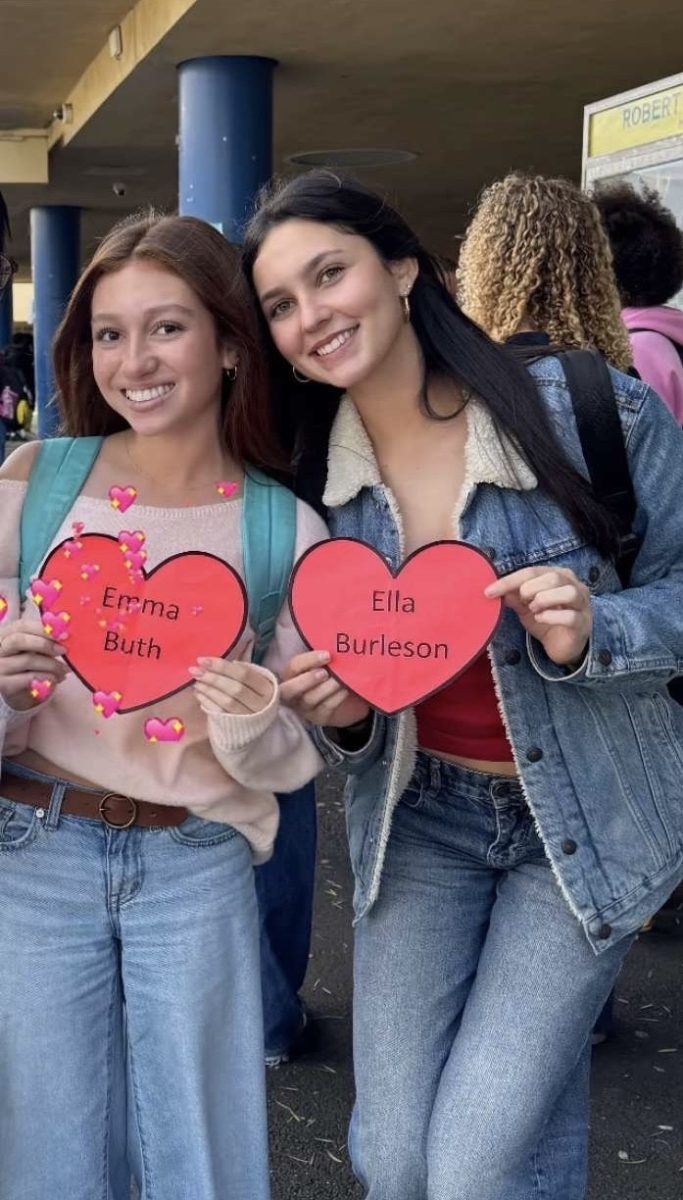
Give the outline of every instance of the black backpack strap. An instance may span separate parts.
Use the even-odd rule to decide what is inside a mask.
[[[612,513],[616,522],[619,542],[615,565],[623,587],[627,587],[639,546],[633,527],[637,504],[632,483],[621,424],[609,371],[603,357],[595,351],[569,350],[558,355],[566,377],[581,445],[596,499]]]

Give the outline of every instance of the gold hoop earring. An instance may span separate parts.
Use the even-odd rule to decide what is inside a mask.
[[[237,376],[237,364],[232,367],[228,368],[224,368],[225,374],[227,378],[231,381],[235,380]]]
[[[404,322],[409,323],[410,322],[411,312],[410,308],[409,293],[407,293],[400,296],[403,312]]]
[[[311,382],[310,378],[309,378],[302,374],[297,372],[296,367],[292,366],[292,370],[293,376],[296,381],[301,384],[307,384]]]

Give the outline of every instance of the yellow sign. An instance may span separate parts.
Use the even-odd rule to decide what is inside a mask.
[[[48,143],[46,130],[17,129],[15,130],[0,130],[0,185],[22,183],[48,183]]]
[[[588,156],[597,157],[652,143],[678,134],[683,135],[683,84],[590,115]]]

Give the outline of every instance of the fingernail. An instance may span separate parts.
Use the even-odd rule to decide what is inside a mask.
[[[315,653],[317,653],[317,657],[320,662],[328,662],[331,658],[331,654],[327,651],[319,651]]]
[[[328,672],[325,670],[316,670],[314,674],[314,678],[318,681],[322,681],[328,678]]]
[[[188,673],[195,677],[199,677],[203,675],[203,670],[199,667],[192,666],[188,668]]]
[[[209,665],[211,661],[209,657],[197,657],[197,663],[203,667]]]

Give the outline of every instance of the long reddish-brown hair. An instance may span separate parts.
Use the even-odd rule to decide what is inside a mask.
[[[241,270],[238,252],[210,225],[194,217],[149,215],[126,218],[106,235],[75,287],[54,342],[54,366],[63,430],[69,436],[107,435],[128,428],[126,420],[107,405],[96,384],[92,366],[91,306],[97,281],[133,261],[149,261],[185,280],[213,318],[219,345],[229,345],[238,351],[239,365],[236,380],[223,379],[222,432],[226,448],[237,461],[280,474],[286,469],[286,459],[277,441],[271,409],[268,377],[254,304]]]

